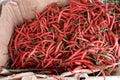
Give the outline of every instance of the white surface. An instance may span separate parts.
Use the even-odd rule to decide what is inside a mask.
[[[108,76],[107,75],[106,80],[120,80],[120,76]],[[102,77],[91,77],[87,80],[104,80],[104,78]]]

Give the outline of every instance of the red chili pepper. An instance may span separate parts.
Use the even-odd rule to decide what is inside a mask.
[[[92,70],[100,68],[96,66],[99,66],[101,67],[105,65],[113,65],[111,70],[110,72],[115,68],[114,63],[115,63],[119,60],[120,56],[120,42],[119,44],[120,36],[120,26],[119,22],[120,14],[120,8],[110,3],[108,3],[108,7],[107,5],[102,3],[98,0],[69,0],[69,4],[65,6],[59,6],[55,3],[53,3],[49,5],[40,13],[37,11],[35,11],[35,15],[36,15],[35,19],[31,20],[23,19],[26,21],[21,25],[20,25],[15,28],[13,36],[11,38],[8,49],[10,54],[10,58],[12,62],[11,67],[17,69],[21,69],[34,68],[41,69],[41,71],[48,71],[53,74],[56,70],[60,73],[66,71],[74,72],[75,70],[84,69],[90,69]],[[103,75],[105,77],[104,70],[101,70]],[[112,13],[114,11],[112,10],[117,10],[116,12]]]

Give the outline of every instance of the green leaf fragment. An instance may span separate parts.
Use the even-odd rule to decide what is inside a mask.
[[[104,26],[101,27],[103,28],[99,31],[103,33],[104,32],[108,31],[108,29]]]
[[[98,54],[100,53],[96,54],[96,56],[100,56],[106,58],[110,60],[111,60],[113,59],[106,54]]]

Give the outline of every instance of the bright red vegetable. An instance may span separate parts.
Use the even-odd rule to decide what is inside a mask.
[[[72,71],[85,68],[93,70],[94,69],[100,69],[96,66],[104,66],[113,65],[113,69],[114,69],[114,65],[120,57],[120,8],[108,2],[108,6],[106,10],[106,4],[104,4],[97,0],[69,0],[70,4],[63,7],[60,7],[55,3],[50,4],[47,8],[40,13],[36,11],[35,10],[36,18],[33,20],[27,20],[21,25],[16,27],[13,35],[10,41],[9,48],[10,58],[12,62],[11,68],[18,69],[34,68],[41,69],[41,71],[50,71],[51,73],[57,71],[57,72]],[[113,9],[118,10],[115,12],[113,12]],[[100,71],[105,75],[103,70]]]

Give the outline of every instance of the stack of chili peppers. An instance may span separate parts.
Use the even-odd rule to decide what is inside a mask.
[[[63,6],[58,6],[57,3],[53,3],[49,5],[40,13],[36,11],[35,12],[36,16],[35,19],[31,20],[25,20],[25,21],[22,25],[18,26],[15,27],[15,30],[11,38],[9,45],[9,51],[11,62],[12,60],[11,68],[16,69],[30,69],[32,68],[37,69],[41,69],[41,71],[47,71],[51,72],[51,73],[55,71],[59,72],[70,71],[74,72],[75,70],[84,69],[89,69],[93,70],[95,69],[99,69],[103,70],[103,66],[113,65],[113,70],[114,68],[114,63],[115,63],[119,60],[120,56],[120,8],[113,4],[109,2],[105,4],[102,3],[98,0],[69,0],[69,5]]]

